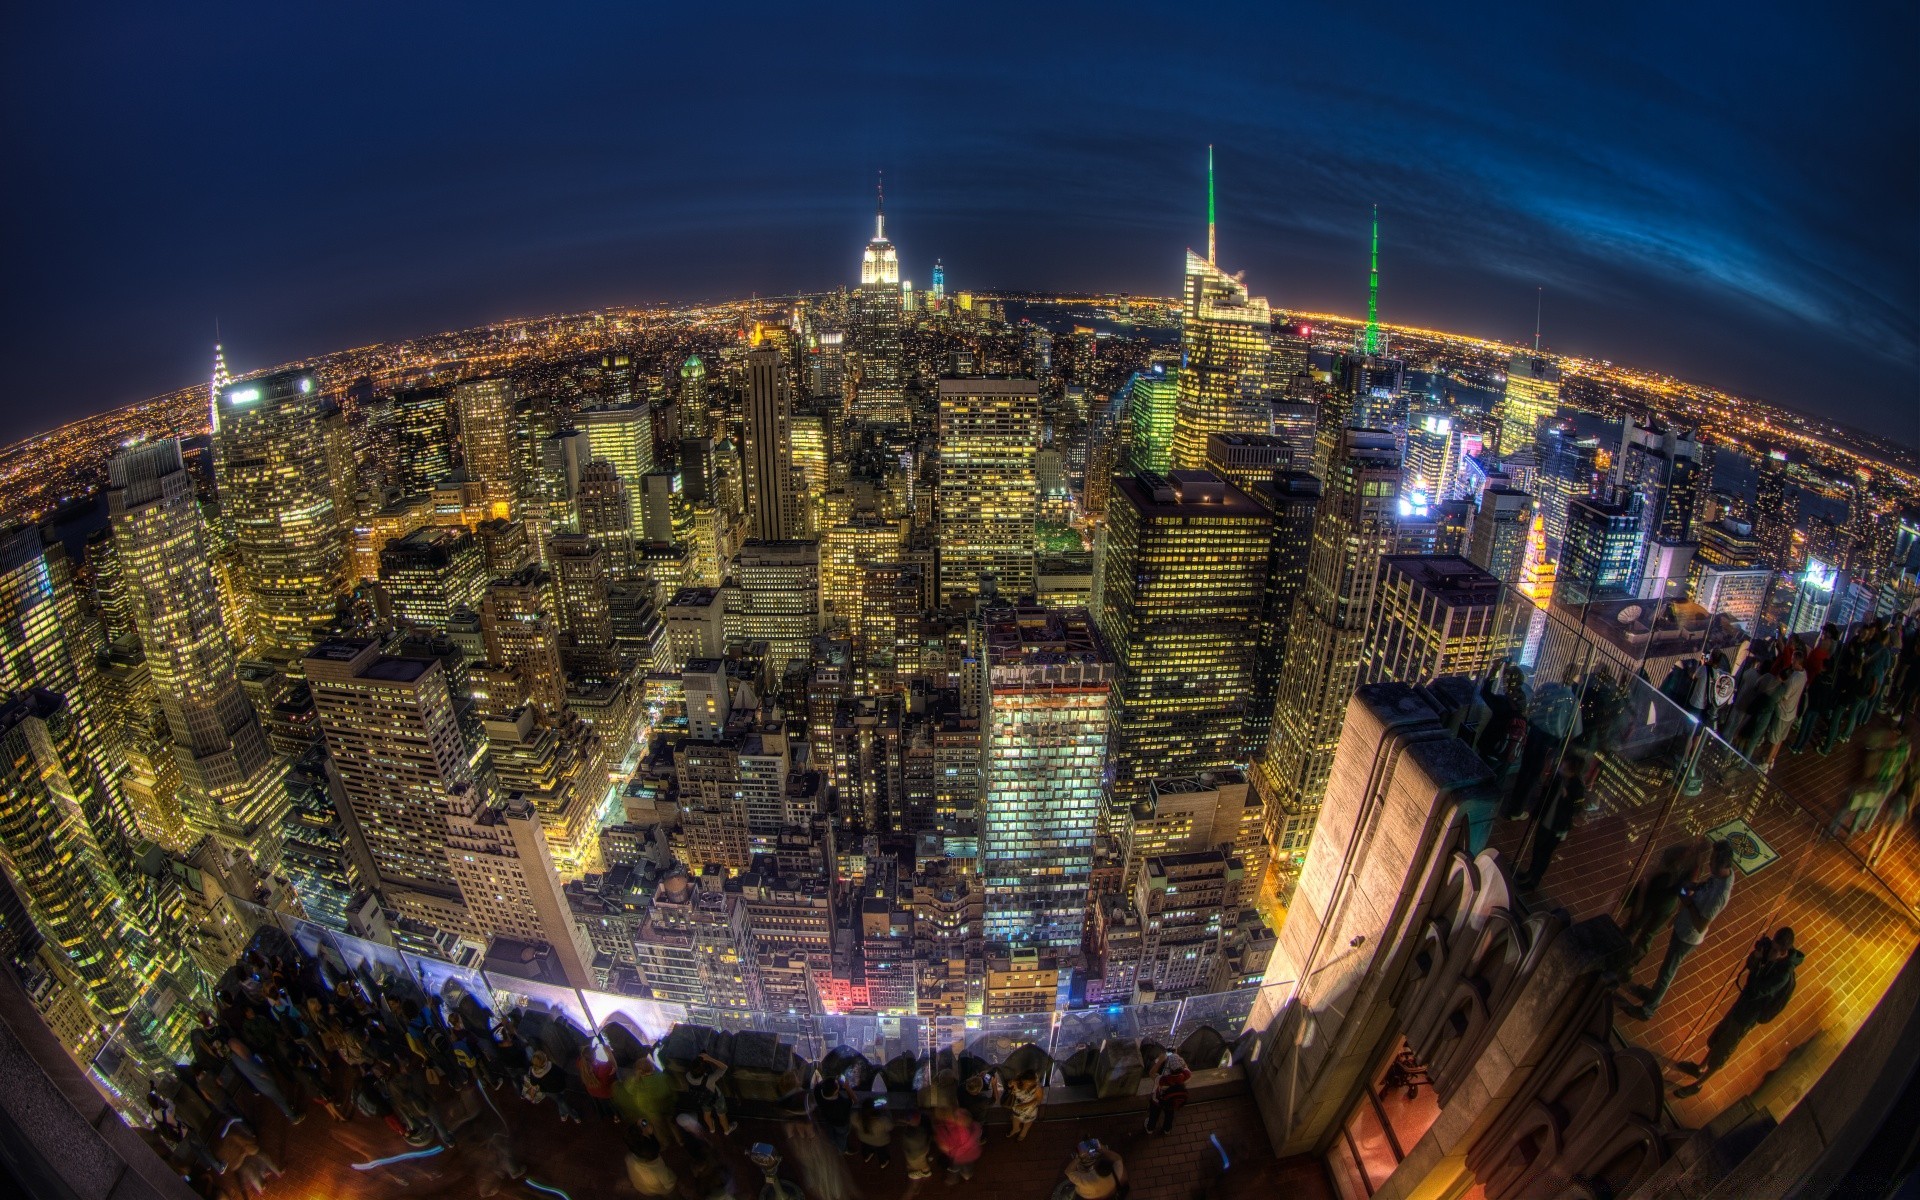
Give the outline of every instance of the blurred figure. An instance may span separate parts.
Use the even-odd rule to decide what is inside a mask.
[[[1651,988],[1634,987],[1644,1002],[1639,1007],[1627,1009],[1628,1014],[1642,1020],[1650,1020],[1671,987],[1683,962],[1703,943],[1711,923],[1725,908],[1730,898],[1734,857],[1731,843],[1715,840],[1712,851],[1710,876],[1702,882],[1685,886],[1680,890],[1679,905],[1672,924],[1665,958]]]
[[[1794,948],[1793,929],[1784,926],[1770,938],[1761,938],[1750,953],[1743,968],[1743,976],[1737,998],[1708,1037],[1708,1053],[1703,1065],[1685,1061],[1676,1064],[1678,1070],[1697,1077],[1695,1082],[1675,1090],[1675,1097],[1683,1098],[1698,1094],[1704,1081],[1726,1063],[1746,1036],[1758,1025],[1768,1023],[1783,1012],[1795,989],[1797,967],[1805,959],[1804,953]]]

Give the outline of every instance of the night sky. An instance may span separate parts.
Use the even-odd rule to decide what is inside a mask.
[[[433,4],[16,5],[5,41],[5,353],[0,355],[0,441],[206,377],[216,315],[235,369],[518,315],[828,287],[855,280],[879,168],[905,275],[924,287],[938,255],[952,289],[1003,287],[1175,292],[1184,246],[1204,246],[1204,147],[1217,144],[1221,261],[1279,306],[1363,312],[1367,206],[1382,208],[1383,318],[1519,340],[1531,336],[1536,286],[1545,287],[1546,344],[1735,388],[1920,445],[1920,20],[1912,3],[1480,6],[1437,5],[893,4],[871,11],[807,4]]]

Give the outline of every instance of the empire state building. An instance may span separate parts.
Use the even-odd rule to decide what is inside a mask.
[[[884,193],[878,193],[875,234],[863,252],[860,285],[853,298],[853,357],[854,377],[850,408],[855,422],[876,425],[906,425],[911,422],[906,400],[903,361],[904,303],[896,247],[885,237]]]

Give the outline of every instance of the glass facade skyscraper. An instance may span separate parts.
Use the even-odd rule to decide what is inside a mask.
[[[1272,427],[1266,389],[1271,315],[1266,299],[1251,296],[1244,282],[1189,249],[1186,260],[1182,310],[1182,362],[1178,378],[1177,419],[1168,461],[1172,467],[1204,469],[1208,436],[1217,432],[1266,433]]]
[[[984,939],[1075,953],[1081,944],[1091,880],[1093,840],[1102,820],[1115,666],[1103,640],[1085,610],[997,607],[981,614],[981,693],[985,731],[985,794],[981,820],[980,867],[985,893]]]

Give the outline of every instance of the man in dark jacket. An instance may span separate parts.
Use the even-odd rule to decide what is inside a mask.
[[[1697,1094],[1705,1080],[1726,1063],[1752,1029],[1775,1019],[1785,1008],[1795,989],[1797,968],[1806,956],[1793,947],[1794,935],[1791,927],[1783,927],[1771,938],[1760,939],[1748,956],[1740,991],[1727,1013],[1708,1036],[1708,1052],[1704,1065],[1688,1062],[1676,1063],[1676,1069],[1696,1077],[1695,1082],[1675,1090],[1675,1096],[1680,1099]]]
[[[1520,887],[1529,889],[1537,885],[1545,875],[1554,854],[1569,832],[1576,816],[1586,809],[1585,757],[1576,750],[1570,749],[1559,761],[1556,771],[1541,800],[1528,865],[1515,881]]]

